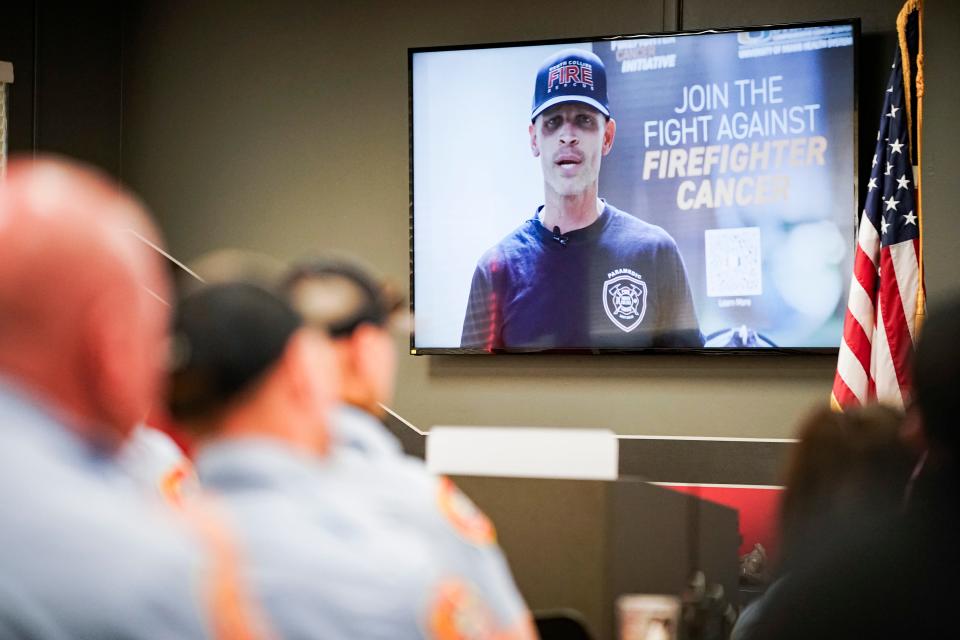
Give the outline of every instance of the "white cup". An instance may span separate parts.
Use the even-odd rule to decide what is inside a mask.
[[[617,612],[619,623],[619,640],[677,640],[680,611],[680,600],[677,596],[642,594],[626,594],[617,598]]]

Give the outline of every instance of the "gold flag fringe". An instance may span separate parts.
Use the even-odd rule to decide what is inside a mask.
[[[922,124],[924,87],[923,10],[923,0],[907,0],[899,13],[896,21],[901,57],[904,85],[908,136],[913,137],[912,114],[912,98],[914,86],[916,90],[917,110],[916,117],[916,140],[910,139],[911,149],[915,148],[917,161],[914,181],[917,194],[917,214],[919,237],[918,247],[919,279],[915,317],[915,335],[918,333],[926,314],[926,308],[924,280],[922,194]],[[917,67],[916,79],[912,78],[912,73],[908,46],[906,40],[906,27],[909,16],[914,12],[918,12],[918,50],[916,63]]]

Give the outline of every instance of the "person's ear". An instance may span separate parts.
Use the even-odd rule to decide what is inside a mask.
[[[302,327],[290,337],[274,375],[278,376],[285,402],[291,410],[287,411],[288,427],[316,453],[324,453],[328,450],[330,441],[330,416],[339,388],[339,374],[332,360],[332,349],[325,335],[314,329]]]
[[[393,395],[394,379],[396,368],[396,358],[392,336],[385,328],[372,324],[363,324],[354,331],[352,338],[356,361],[357,385],[355,390],[359,393],[352,401],[374,414],[380,413],[379,404],[389,402]]]
[[[291,336],[284,353],[281,363],[288,381],[288,388],[292,398],[296,403],[314,413],[326,412],[339,391],[339,376],[332,349],[328,338],[318,331],[308,328],[301,328]]]
[[[536,129],[535,122],[530,124],[528,130],[530,137],[530,144],[532,153],[534,157],[539,157],[541,153],[538,144],[536,133]]]
[[[611,150],[613,145],[616,132],[616,121],[612,118],[607,118],[607,121],[605,125],[604,130],[602,153],[605,157]]]
[[[378,358],[379,353],[374,342],[376,335],[377,328],[372,325],[364,323],[357,327],[351,335],[353,364],[361,379],[367,380],[370,376],[380,365]]]
[[[82,355],[89,380],[90,396],[87,400],[97,415],[88,417],[97,421],[100,429],[110,429],[111,433],[91,434],[109,440],[123,440],[137,423],[144,419],[152,404],[159,399],[161,363],[144,362],[143,360],[157,354],[145,352],[143,335],[129,308],[130,302],[104,292],[88,308],[83,324]]]

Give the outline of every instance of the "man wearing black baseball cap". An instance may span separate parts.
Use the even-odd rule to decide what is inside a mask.
[[[449,480],[430,475],[422,461],[403,454],[398,442],[381,421],[392,398],[397,356],[390,330],[402,307],[402,299],[393,289],[352,260],[323,258],[301,262],[293,268],[283,284],[294,307],[310,325],[326,328],[332,339],[341,381],[341,406],[334,412],[331,428],[331,446],[338,474],[363,503],[368,504],[389,521],[389,529],[429,541],[433,558],[449,573],[466,579],[445,585],[448,604],[436,609],[431,617],[450,630],[435,637],[489,637],[521,639],[535,637],[528,610],[516,588],[504,556],[497,545],[492,524]],[[472,603],[484,603],[480,611]],[[468,627],[478,631],[466,634]]]
[[[541,161],[545,200],[533,216],[481,257],[474,273],[460,346],[488,351],[503,349],[553,349],[687,347],[703,344],[683,261],[672,237],[666,231],[621,211],[598,197],[601,160],[612,151],[617,128],[608,102],[606,69],[598,55],[583,49],[565,49],[545,59],[537,73],[529,129],[531,153]]]
[[[386,536],[387,524],[349,485],[347,475],[337,472],[328,448],[328,414],[336,393],[336,367],[331,365],[329,341],[322,331],[304,327],[300,317],[282,298],[257,285],[241,282],[223,282],[196,289],[185,297],[177,308],[174,328],[175,350],[168,405],[174,417],[197,437],[196,469],[205,488],[217,497],[239,537],[241,569],[249,581],[270,630],[282,638],[421,638],[428,627],[432,608],[450,578],[432,558],[429,542],[401,532]]]
[[[196,465],[203,486],[218,497],[239,537],[240,560],[271,631],[283,638],[357,638],[407,639],[463,637],[526,639],[530,636],[500,624],[506,614],[525,620],[526,609],[515,592],[490,589],[492,575],[506,565],[483,565],[488,573],[478,574],[475,567],[486,553],[463,542],[459,556],[451,551],[458,539],[452,528],[442,537],[401,499],[386,509],[381,493],[423,495],[418,485],[380,463],[381,472],[350,453],[357,451],[330,443],[328,419],[336,396],[338,371],[324,327],[315,322],[307,326],[282,297],[252,283],[226,281],[198,288],[184,297],[177,310],[174,327],[174,360],[168,404],[174,418],[198,438]],[[338,300],[357,312],[353,332],[381,317],[375,302],[340,282],[330,291],[310,295],[316,314],[331,311]],[[336,335],[348,330],[347,315],[335,313],[323,316]]]

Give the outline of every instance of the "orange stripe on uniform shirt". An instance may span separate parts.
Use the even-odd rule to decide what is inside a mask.
[[[213,637],[217,640],[268,640],[274,636],[269,633],[260,609],[251,596],[242,575],[240,555],[231,533],[218,514],[213,501],[208,495],[184,502],[180,510],[203,544],[209,563],[203,586],[204,601],[213,629]]]

